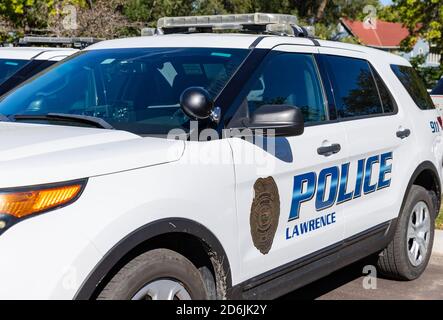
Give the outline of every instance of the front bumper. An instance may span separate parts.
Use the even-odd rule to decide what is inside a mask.
[[[92,243],[83,236],[80,230],[69,226],[61,219],[63,214],[55,211],[50,213],[26,220],[15,225],[0,236],[0,299],[36,299],[40,300],[53,299],[73,299],[87,276],[93,268],[93,264],[100,260],[102,256]]]

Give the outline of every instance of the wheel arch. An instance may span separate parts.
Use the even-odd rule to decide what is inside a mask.
[[[441,184],[437,169],[433,163],[429,161],[425,161],[418,166],[412,175],[408,183],[403,199],[399,215],[400,215],[403,209],[408,195],[413,184],[414,185],[418,185],[423,187],[427,190],[435,192],[434,202],[437,212],[440,207],[441,201]]]
[[[208,266],[213,274],[216,286],[217,296],[222,298],[228,294],[228,290],[232,287],[232,282],[230,264],[228,258],[224,249],[220,242],[214,234],[204,226],[195,221],[181,218],[169,218],[153,222],[145,225],[132,232],[110,249],[85,279],[73,299],[80,300],[87,300],[96,297],[98,293],[106,284],[113,275],[125,264],[138,255],[149,250],[157,248],[164,248],[173,250],[183,255],[197,266],[201,265]]]

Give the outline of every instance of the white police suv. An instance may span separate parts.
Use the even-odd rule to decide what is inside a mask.
[[[25,299],[273,299],[367,256],[378,255],[378,270],[384,275],[409,281],[420,276],[428,264],[433,245],[434,223],[440,204],[442,168],[442,124],[427,92],[406,59],[366,47],[309,38],[291,16],[254,14],[212,17],[165,18],[160,21],[158,33],[174,34],[99,42],[74,55],[12,91],[0,100],[0,275],[0,298]],[[258,34],[176,34],[190,31],[198,33],[233,27]]]
[[[51,66],[57,62],[79,51],[75,49],[60,48],[28,47],[0,47],[0,96],[4,94],[23,82],[45,69]]]

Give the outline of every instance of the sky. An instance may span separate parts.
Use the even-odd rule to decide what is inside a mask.
[[[392,1],[390,0],[381,0],[380,2],[384,5],[388,5],[392,3]]]

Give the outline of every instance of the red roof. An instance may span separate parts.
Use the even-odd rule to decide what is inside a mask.
[[[377,20],[375,25],[368,27],[364,22],[358,21],[352,21],[348,19],[340,19],[345,28],[363,44],[369,46],[380,48],[386,48],[399,47],[402,40],[406,38],[409,34],[409,30],[400,23],[396,23]]]

